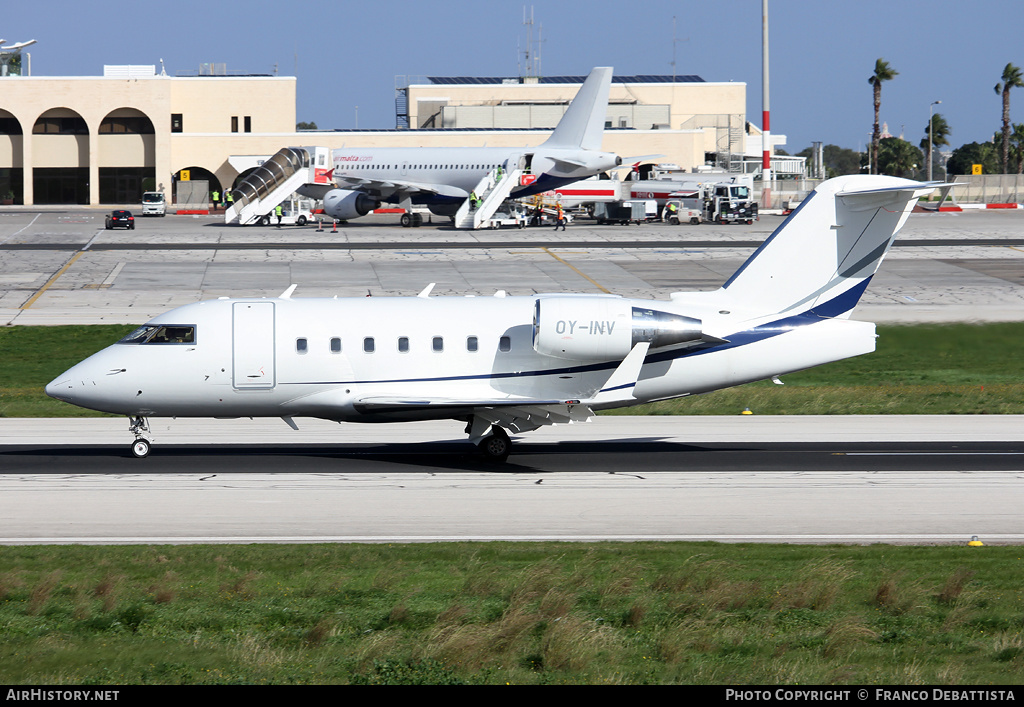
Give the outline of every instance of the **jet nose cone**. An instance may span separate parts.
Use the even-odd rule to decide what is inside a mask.
[[[45,394],[50,397],[61,400],[66,400],[72,396],[70,394],[74,387],[69,377],[65,374],[55,379],[45,386]]]

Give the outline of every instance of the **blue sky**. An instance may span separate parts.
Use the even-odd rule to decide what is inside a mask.
[[[297,118],[325,128],[355,128],[384,128],[393,128],[396,75],[517,75],[528,35],[522,19],[530,3],[451,0],[442,3],[321,0],[142,3],[115,0],[97,3],[57,0],[48,3],[6,2],[0,33],[8,42],[38,39],[31,49],[34,75],[101,75],[103,64],[158,64],[162,57],[170,75],[197,71],[201,62],[222,62],[230,72],[291,74],[298,77]],[[1024,68],[1024,3],[1019,0],[932,0],[926,3],[903,0],[769,0],[772,132],[788,135],[787,151],[794,153],[816,141],[862,150],[869,139],[873,116],[871,90],[867,80],[880,56],[900,73],[883,87],[881,119],[916,145],[923,136],[931,101],[952,127],[951,146],[989,139],[1001,126],[1001,100],[992,90],[1008,61]],[[646,1],[630,5],[619,0],[565,1],[533,5],[534,37],[540,36],[541,71],[547,75],[586,74],[593,65],[612,65],[618,74],[672,74],[674,16],[676,20],[675,62],[677,74],[696,74],[708,81],[745,81],[748,120],[761,123],[761,0]],[[1011,93],[1011,119],[1024,123],[1024,88]]]

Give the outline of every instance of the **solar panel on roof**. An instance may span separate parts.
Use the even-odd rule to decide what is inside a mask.
[[[613,77],[611,82],[622,84],[657,83],[688,83],[705,82],[703,78],[697,75],[679,75],[675,76],[667,75],[623,75]],[[426,78],[430,83],[440,85],[479,84],[521,84],[525,83],[524,79],[517,77],[471,77],[467,76],[445,77],[438,77],[430,76]],[[537,83],[546,84],[582,84],[587,76],[550,76],[535,79]]]

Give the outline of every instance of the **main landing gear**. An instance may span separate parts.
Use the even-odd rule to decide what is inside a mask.
[[[422,226],[423,220],[422,214],[418,213],[411,213],[407,212],[402,214],[400,221],[402,227],[418,227]]]
[[[131,454],[137,458],[145,458],[151,452],[151,442],[144,435],[149,433],[150,429],[146,418],[139,416],[129,416],[129,431],[135,435],[135,439],[130,448]]]
[[[511,449],[511,441],[506,431],[502,427],[494,426],[491,433],[478,443],[478,447],[486,460],[502,463],[506,461]]]
[[[505,462],[511,450],[511,441],[505,429],[478,416],[474,416],[468,420],[465,432],[470,436],[470,441],[475,443],[484,459],[488,461],[501,463]]]

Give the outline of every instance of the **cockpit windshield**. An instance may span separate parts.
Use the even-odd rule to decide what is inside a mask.
[[[123,344],[195,344],[196,327],[191,325],[143,325],[116,343]]]

